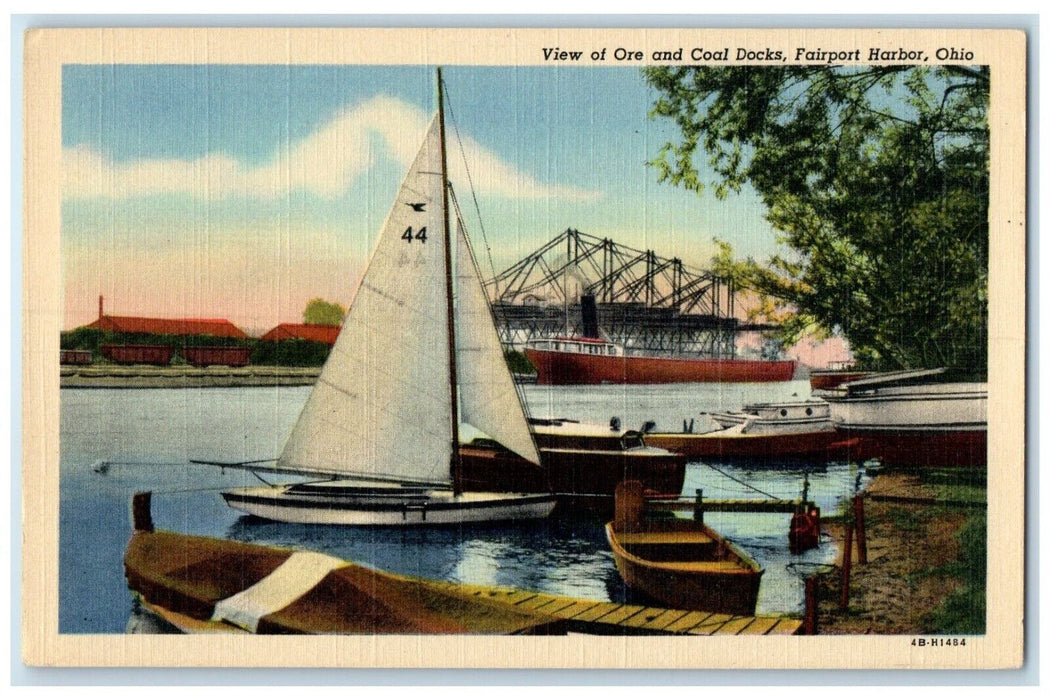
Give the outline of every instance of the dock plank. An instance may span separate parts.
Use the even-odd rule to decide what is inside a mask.
[[[693,635],[794,635],[799,633],[802,620],[773,616],[742,616],[702,611],[679,610],[585,599],[533,591],[524,591],[510,588],[430,581],[435,587],[456,592],[491,603],[539,613],[585,626],[593,622],[598,627],[608,625],[660,634]]]
[[[686,630],[689,634],[710,635],[716,632],[735,616],[721,613],[716,613],[710,615],[700,623]]]
[[[624,606],[618,603],[601,603],[588,610],[572,618],[576,621],[591,622]]]
[[[538,609],[548,605],[559,599],[555,596],[544,594],[539,594],[532,598],[516,604],[516,607],[527,610],[537,611]],[[549,612],[545,610],[544,613]]]
[[[693,611],[687,613],[684,617],[680,618],[666,627],[664,631],[675,633],[683,633],[711,617],[713,613],[697,611]]]
[[[605,604],[599,601],[585,600],[574,600],[570,606],[559,611],[557,616],[566,619],[572,619],[597,606]]]
[[[749,635],[766,635],[777,623],[777,619],[768,617],[755,617],[752,621],[742,632],[742,634]]]
[[[687,611],[673,610],[663,610],[661,613],[642,626],[643,628],[657,630],[666,630],[671,624],[689,614]]]
[[[603,624],[620,624],[629,618],[634,616],[645,608],[645,606],[631,605],[623,605],[617,610],[612,611],[606,615],[596,619],[595,622]]]
[[[798,634],[802,624],[801,620],[786,618],[778,618],[775,626],[765,634],[770,635],[784,635],[793,636]]]

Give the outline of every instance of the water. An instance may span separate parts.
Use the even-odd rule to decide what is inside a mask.
[[[397,573],[466,583],[500,585],[594,599],[622,601],[628,598],[605,541],[601,518],[565,516],[519,524],[427,529],[390,529],[278,524],[247,517],[227,507],[218,493],[221,489],[259,483],[250,473],[188,464],[191,458],[232,462],[277,456],[308,394],[309,387],[275,388],[146,389],[142,390],[64,389],[61,393],[61,444],[59,540],[60,632],[65,633],[123,633],[133,606],[123,575],[122,556],[131,533],[129,506],[134,491],[152,490],[154,521],[160,529],[314,550]],[[801,399],[809,394],[806,382],[770,384],[562,387],[525,387],[532,415],[569,417],[604,422],[617,415],[629,427],[654,419],[662,429],[679,430],[683,419],[694,418],[697,430],[708,427],[704,412],[736,408],[749,401]],[[834,558],[829,544],[798,557],[787,552],[787,514],[707,514],[707,523],[741,545],[766,568],[758,603],[759,613],[800,613],[803,585],[797,571]],[[703,488],[705,498],[766,497],[739,482],[743,482],[777,497],[798,498],[803,478],[803,464],[760,468],[696,463],[688,466],[684,494]],[[827,513],[852,492],[858,476],[855,465],[809,465],[810,495]]]

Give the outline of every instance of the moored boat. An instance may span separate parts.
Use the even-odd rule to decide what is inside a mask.
[[[480,493],[463,485],[460,422],[474,426],[523,461],[539,467],[541,459],[529,429],[526,413],[506,362],[481,279],[461,220],[451,233],[442,84],[438,71],[438,107],[386,219],[334,345],[274,467],[253,463],[234,465],[254,471],[275,471],[328,481],[234,489],[222,493],[229,506],[266,519],[297,523],[414,526],[547,517],[556,502],[545,485],[525,494],[506,488]]]
[[[540,466],[534,465],[489,439],[479,438],[460,449],[459,481],[464,490],[531,492],[548,489],[564,504],[583,504],[587,501],[607,501],[609,508],[617,484],[626,478],[640,480],[646,488],[659,493],[680,493],[684,482],[687,457],[668,450],[647,445],[642,431],[623,428],[617,418],[604,425],[563,418],[530,418],[530,427],[540,455]]]
[[[886,465],[917,466],[978,466],[987,464],[987,384],[979,382],[955,382],[931,383],[930,380],[946,373],[943,369],[881,373],[847,383],[820,395],[831,405],[831,419],[837,430],[846,435],[860,437],[865,441],[865,450]]]
[[[742,410],[712,413],[711,418],[723,429],[700,433],[648,433],[645,437],[647,444],[678,452],[692,458],[735,460],[771,460],[777,458],[827,460],[844,459],[856,454],[858,444],[836,431],[831,422],[829,405],[820,399],[794,402],[748,404]]]
[[[829,461],[850,458],[858,453],[859,442],[833,429],[829,430],[782,434],[751,434],[746,431],[746,426],[742,424],[730,428],[702,433],[653,433],[646,436],[649,444],[677,452],[691,458],[725,460],[767,461],[777,459],[808,459]]]
[[[585,337],[556,337],[528,342],[523,351],[537,371],[537,383],[542,385],[603,384],[647,384],[709,382],[775,382],[790,381],[795,374],[796,362],[792,360],[758,360],[719,358],[669,357],[628,353],[623,346],[599,338]]]
[[[747,423],[749,433],[783,434],[832,429],[829,404],[821,399],[811,399],[806,401],[786,402],[756,403],[746,404],[740,411],[711,412],[710,417],[723,428],[727,428]]]
[[[615,520],[606,524],[606,533],[619,573],[628,586],[674,608],[708,611],[739,615],[754,615],[763,569],[751,557],[702,522],[677,518],[646,518],[643,487],[638,481],[626,481],[616,488]]]
[[[186,633],[336,634],[564,634],[563,623],[544,614],[491,602],[482,597],[434,582],[392,574],[346,562],[324,554],[153,530],[148,514],[148,494],[137,494],[135,531],[125,553],[124,566],[128,587],[147,610]]]

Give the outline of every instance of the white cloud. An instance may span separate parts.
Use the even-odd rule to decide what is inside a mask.
[[[295,190],[307,190],[327,198],[336,198],[369,170],[382,155],[375,152],[372,136],[376,135],[389,156],[407,168],[416,154],[429,117],[419,108],[394,98],[378,97],[342,113],[307,138],[281,151],[275,159],[253,168],[218,152],[194,160],[158,159],[116,164],[89,147],[77,146],[63,150],[64,199],[97,198],[120,199],[159,193],[180,193],[207,200],[237,195],[271,199]],[[579,200],[598,198],[600,193],[569,186],[543,184],[468,138],[462,144],[470,160],[471,181],[478,192],[518,199],[532,199],[550,197]],[[464,190],[467,180],[463,165],[450,148],[451,177]]]

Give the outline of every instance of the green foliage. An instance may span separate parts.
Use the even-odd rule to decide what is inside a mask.
[[[505,352],[505,358],[512,373],[521,374],[536,374],[536,369],[524,354],[519,351],[512,350]]]
[[[287,339],[278,341],[256,341],[251,356],[252,365],[316,367],[323,365],[331,349],[326,343],[302,339]]]
[[[983,511],[970,517],[956,536],[960,544],[960,556],[958,560],[940,568],[937,573],[963,581],[962,585],[947,596],[941,605],[930,614],[927,621],[929,628],[940,634],[984,634],[986,615],[987,533],[987,517]]]
[[[987,67],[948,66],[933,68],[898,66],[846,67],[656,67],[644,70],[648,81],[659,92],[651,115],[673,120],[680,132],[677,141],[666,144],[652,163],[663,180],[701,193],[709,176],[719,198],[750,184],[765,203],[768,219],[791,251],[762,262],[735,259],[728,244],[722,243],[714,269],[759,294],[756,316],[782,325],[785,343],[815,329],[842,332],[861,364],[874,369],[950,366],[986,372],[987,324],[989,133],[987,120],[989,77]]]
[[[60,347],[64,349],[83,350],[90,350],[93,354],[93,359],[97,360],[100,352],[100,348],[104,341],[104,331],[97,329],[80,327],[70,331],[61,333],[60,342]]]
[[[303,322],[306,324],[329,325],[333,325],[337,326],[342,324],[346,311],[344,307],[338,303],[326,301],[320,298],[314,298],[308,302],[303,312]]]

